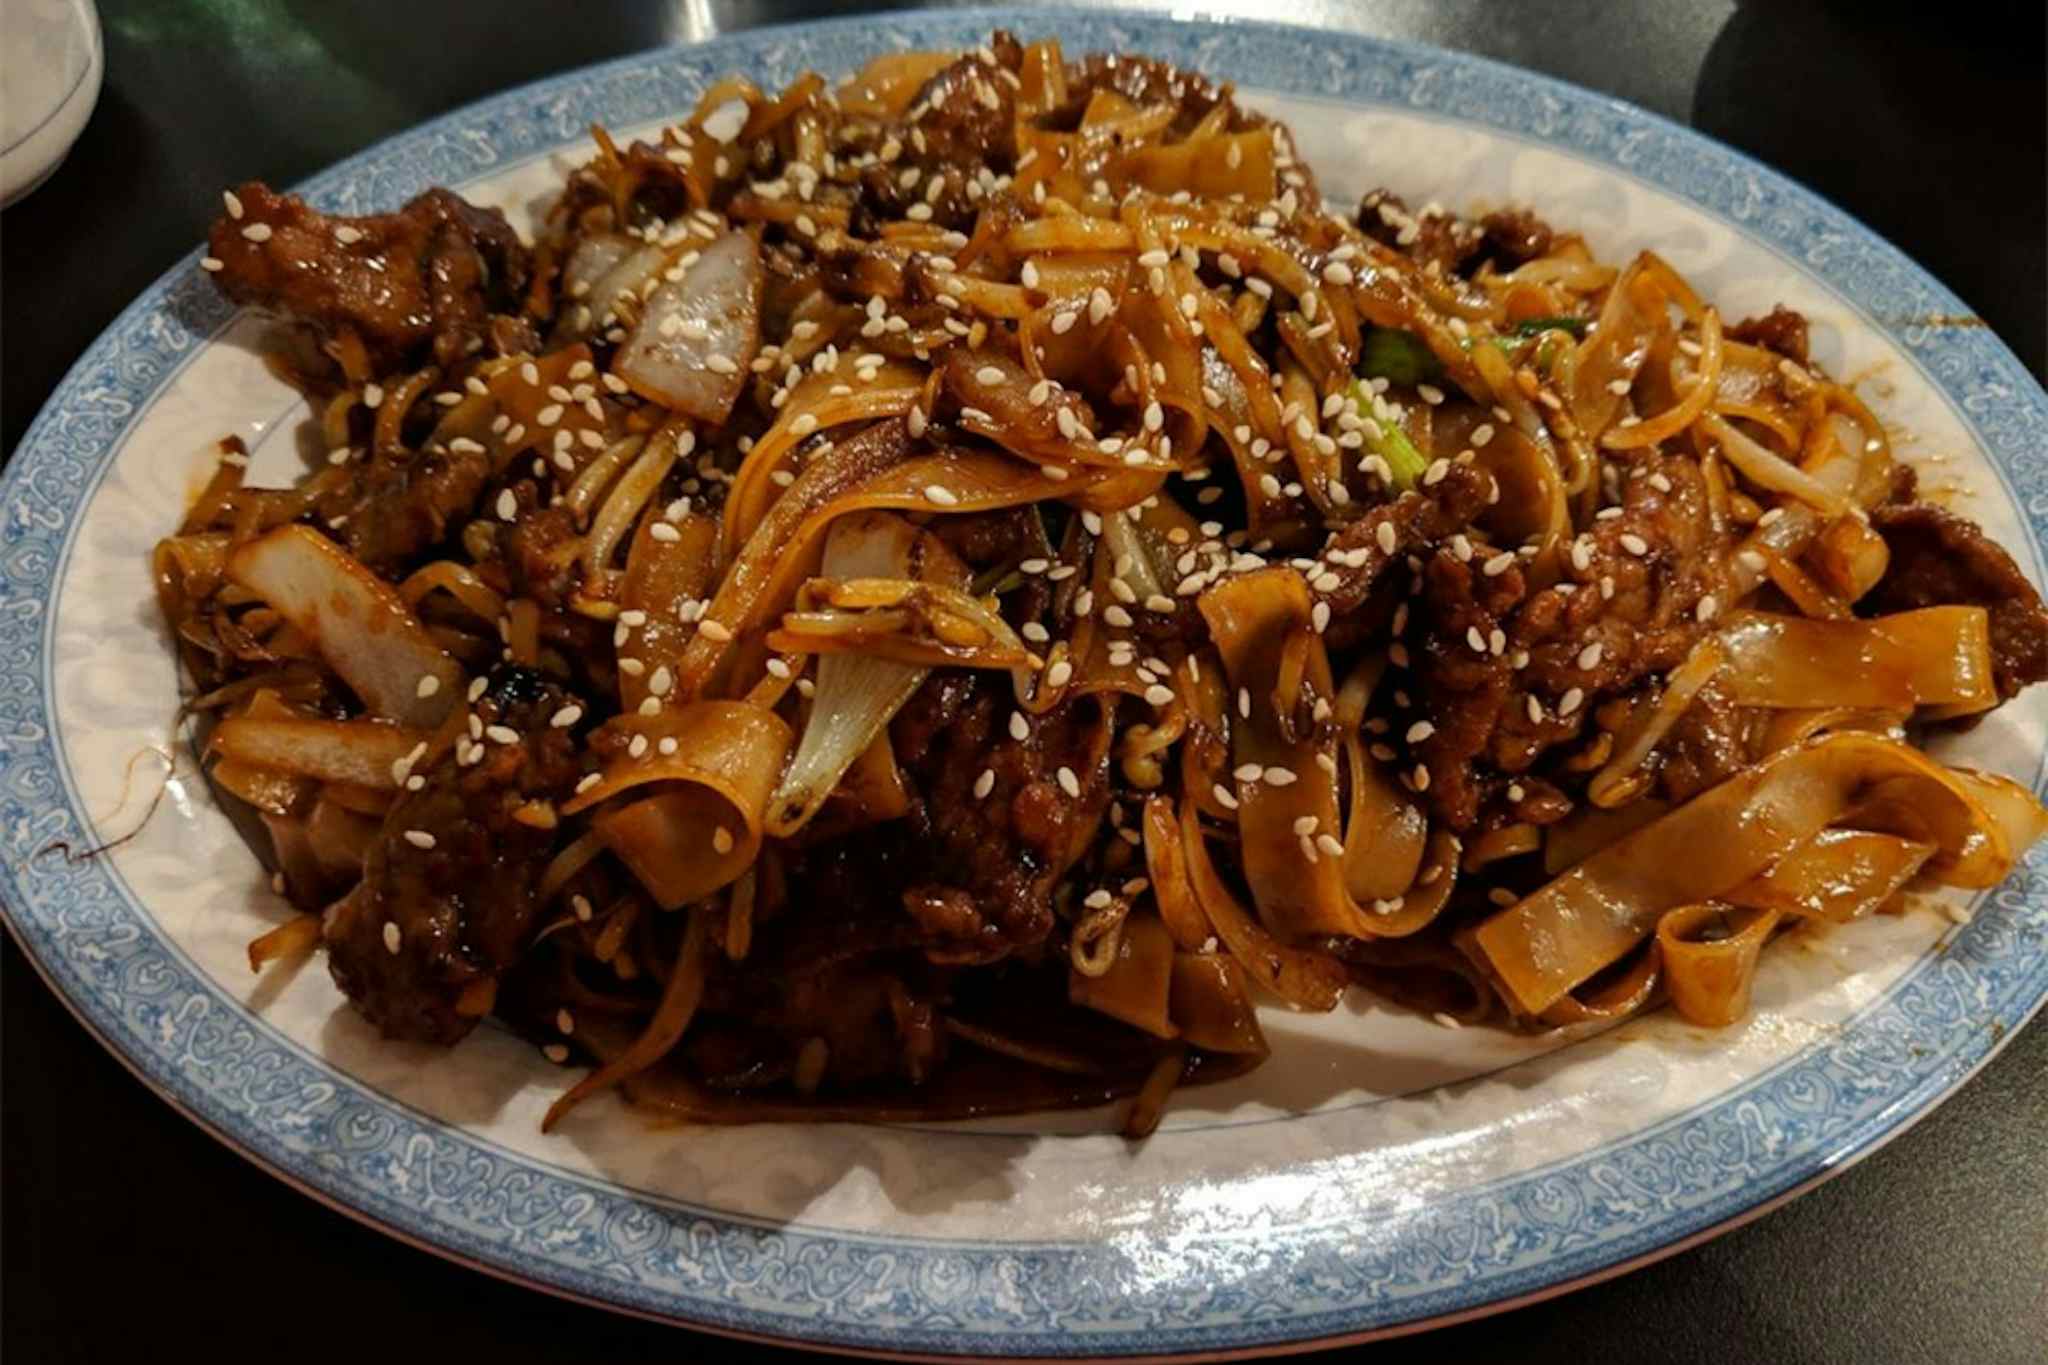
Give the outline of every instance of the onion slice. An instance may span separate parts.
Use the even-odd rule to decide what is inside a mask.
[[[757,238],[745,232],[731,232],[704,247],[679,280],[667,280],[653,292],[634,332],[614,362],[612,371],[643,396],[704,422],[723,423],[749,377],[749,367],[760,345],[760,308],[764,277]]]
[[[462,669],[438,645],[396,591],[327,537],[302,524],[282,526],[237,549],[228,560],[228,577],[261,598],[315,643],[322,657],[374,715],[426,729],[439,724],[459,698],[463,681]]]
[[[833,654],[819,658],[812,711],[789,767],[768,804],[765,822],[769,834],[786,838],[810,821],[848,770],[923,682],[928,668],[859,654]],[[911,575],[919,573],[929,581],[951,586],[963,586],[969,576],[965,567],[935,539],[889,512],[856,512],[834,523],[827,535],[821,568],[832,576]]]

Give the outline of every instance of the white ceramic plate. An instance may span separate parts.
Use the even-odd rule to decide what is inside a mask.
[[[1768,954],[1749,1023],[1711,1036],[1661,1016],[1567,1042],[1447,1029],[1355,999],[1329,1017],[1268,1014],[1275,1060],[1243,1080],[1180,1094],[1157,1136],[1138,1147],[1106,1135],[1104,1113],[930,1127],[831,1125],[660,1132],[610,1101],[588,1104],[548,1139],[537,1120],[568,1077],[509,1035],[487,1028],[452,1052],[380,1042],[315,967],[283,981],[249,975],[244,943],[288,912],[183,759],[154,818],[141,818],[163,767],[178,680],[151,598],[146,555],[202,478],[216,437],[240,433],[264,476],[302,468],[303,407],[259,365],[254,321],[231,315],[196,269],[196,252],[147,292],[81,360],[25,440],[0,487],[0,807],[7,913],[38,966],[91,1028],[171,1101],[267,1167],[349,1212],[483,1268],[618,1308],[732,1330],[881,1351],[986,1355],[1200,1354],[1359,1334],[1492,1307],[1618,1268],[1724,1226],[1870,1149],[1962,1081],[2048,994],[2048,895],[2032,866],[1980,901],[1967,928],[1936,912],[1881,919]],[[1919,461],[2040,578],[2048,399],[1989,333],[1916,324],[1964,305],[1842,213],[1739,155],[1618,103],[1472,58],[1303,30],[1028,11],[829,23],[647,54],[505,94],[379,145],[304,187],[323,208],[372,212],[440,182],[528,221],[596,120],[625,130],[685,111],[711,79],[736,68],[773,87],[810,67],[837,75],[881,49],[972,44],[995,22],[1090,49],[1148,52],[1239,82],[1256,105],[1285,118],[1334,199],[1380,184],[1459,207],[1526,202],[1614,258],[1653,246],[1732,318],[1785,301],[1813,318],[1819,360],[1862,385]],[[2045,715],[2038,696],[2008,708],[1943,752],[2039,784]],[[130,833],[109,855],[72,863],[62,852]]]

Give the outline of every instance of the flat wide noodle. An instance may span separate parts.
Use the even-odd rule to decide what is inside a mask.
[[[1240,703],[1231,733],[1243,870],[1265,926],[1285,942],[1331,937],[1358,938],[1417,931],[1427,922],[1404,905],[1393,916],[1383,900],[1373,913],[1361,908],[1349,891],[1348,848],[1353,839],[1420,861],[1412,810],[1368,779],[1354,784],[1354,822],[1345,826],[1338,816],[1334,689],[1322,639],[1313,627],[1311,598],[1305,580],[1292,568],[1270,568],[1227,580],[1203,593],[1199,603]],[[1414,906],[1441,908],[1442,897],[1420,896]]]
[[[1975,606],[1943,606],[1860,620],[1825,620],[1748,611],[1730,623],[1721,635],[1727,652],[1722,686],[1737,704],[1775,708],[1840,707],[1908,712],[1916,706],[1940,706],[1952,715],[1984,710],[1997,703],[1986,610]]]
[[[570,816],[631,789],[663,783],[663,790],[637,803],[600,813],[595,822],[600,834],[664,908],[674,909],[729,884],[754,861],[761,845],[763,813],[793,739],[786,724],[773,712],[742,702],[700,702],[664,710],[652,717],[622,716],[610,723],[629,748],[561,809]]]
[[[1539,1015],[1576,986],[1631,950],[1653,931],[1660,916],[1679,906],[1713,899],[1748,881],[1826,827],[1853,815],[1872,828],[1914,824],[1913,836],[1937,842],[1939,851],[1927,867],[1930,875],[1957,885],[1994,885],[2012,865],[2012,846],[1992,815],[1955,775],[1903,743],[1845,731],[1775,755],[1618,841],[1608,844],[1554,881],[1461,935],[1461,944],[1491,975],[1507,1000],[1524,1015]]]
[[[1861,830],[1831,829],[1821,831],[1809,843],[1789,853],[1766,872],[1729,892],[1726,898],[1735,904],[1779,911],[1783,914],[1842,923],[1862,918],[1884,905],[1919,872],[1936,850],[1934,844]]]
[[[1761,949],[1780,920],[1779,911],[1737,908],[1716,904],[1696,904],[1672,909],[1657,920],[1656,941],[1662,961],[1664,985],[1673,1006],[1689,1023],[1719,1029],[1742,1019],[1749,1011],[1751,990]]]

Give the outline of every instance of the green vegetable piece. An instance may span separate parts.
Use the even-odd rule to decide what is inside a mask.
[[[1587,319],[1562,315],[1525,319],[1512,329],[1514,335],[1525,338],[1533,337],[1547,331],[1560,330],[1567,332],[1575,338],[1583,339],[1589,323]]]
[[[1443,367],[1421,339],[1413,333],[1398,329],[1375,327],[1369,330],[1362,339],[1358,372],[1369,378],[1385,378],[1394,384],[1409,386],[1441,377]]]
[[[1405,492],[1415,487],[1429,463],[1398,425],[1370,418],[1373,396],[1368,384],[1362,380],[1353,382],[1352,393],[1361,414],[1367,417],[1369,424],[1364,433],[1368,448],[1384,460],[1392,473],[1392,485],[1396,491]]]

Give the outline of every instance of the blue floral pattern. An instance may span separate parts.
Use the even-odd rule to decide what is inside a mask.
[[[2048,889],[2030,866],[1992,895],[1992,908],[1833,1038],[1706,1106],[1583,1157],[1436,1201],[1385,1235],[1372,1216],[1262,1239],[1252,1227],[1174,1244],[1171,1276],[1135,1269],[1144,1251],[1120,1244],[978,1245],[883,1239],[776,1227],[676,1208],[532,1164],[414,1115],[279,1042],[173,952],[107,869],[50,851],[93,827],[64,786],[53,734],[50,608],[79,516],[116,442],[170,375],[230,314],[187,259],[138,300],[76,364],[18,450],[0,488],[0,876],[10,920],[34,959],[83,1019],[156,1089],[231,1143],[339,1205],[410,1237],[545,1286],[647,1313],[852,1347],[979,1355],[1066,1355],[1235,1349],[1359,1332],[1513,1298],[1647,1254],[1738,1215],[1869,1148],[1963,1080],[2048,997]],[[1260,25],[1214,26],[1034,10],[827,23],[638,56],[511,91],[385,143],[317,177],[304,190],[323,206],[351,211],[388,207],[429,184],[459,182],[577,140],[593,117],[624,125],[669,115],[734,68],[771,87],[811,68],[837,72],[889,47],[971,44],[996,23],[1059,32],[1069,49],[1139,49],[1264,88],[1430,113],[1576,152],[1697,202],[1809,267],[1872,318],[1968,311],[1937,283],[1843,214],[1772,172],[1684,130],[1608,100],[1484,61],[1369,40]],[[1982,329],[1934,331],[1902,324],[1891,332],[1959,408],[2009,484],[2037,548],[2048,525],[2048,399],[1997,340]]]

